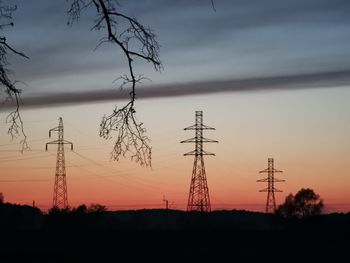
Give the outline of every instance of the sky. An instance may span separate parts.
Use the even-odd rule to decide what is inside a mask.
[[[283,0],[250,1],[230,0],[214,1],[215,11],[210,0],[179,0],[120,1],[120,11],[136,18],[153,29],[161,46],[160,55],[164,68],[161,72],[155,72],[150,64],[136,61],[135,72],[150,78],[138,86],[136,106],[138,119],[144,123],[153,148],[153,169],[141,167],[127,158],[117,162],[110,160],[109,155],[113,145],[113,139],[106,141],[98,136],[101,117],[126,102],[125,94],[114,80],[127,71],[126,61],[121,52],[111,45],[103,45],[95,49],[104,32],[92,30],[94,15],[89,11],[83,13],[79,21],[71,26],[67,25],[69,4],[65,1],[18,0],[13,2],[19,7],[13,16],[15,27],[5,27],[2,32],[12,46],[26,54],[29,60],[10,54],[9,59],[12,79],[19,80],[23,101],[22,114],[32,150],[21,155],[18,151],[20,138],[13,141],[7,134],[6,116],[12,104],[2,104],[0,110],[1,125],[0,156],[0,190],[9,202],[31,204],[33,200],[44,210],[51,206],[54,179],[56,151],[54,147],[45,153],[45,143],[49,141],[48,130],[58,125],[58,118],[63,117],[66,139],[74,143],[74,152],[66,151],[68,195],[69,203],[74,206],[84,203],[103,203],[110,209],[164,208],[163,195],[178,209],[186,209],[193,158],[182,156],[194,146],[180,144],[181,140],[193,137],[191,133],[182,129],[193,124],[195,111],[202,110],[205,124],[217,128],[206,133],[206,137],[218,140],[218,144],[204,146],[217,155],[204,158],[213,209],[243,209],[263,211],[267,194],[258,192],[267,186],[255,181],[262,178],[258,171],[266,169],[268,157],[274,157],[276,168],[285,171],[279,177],[287,181],[276,186],[284,192],[276,194],[277,203],[281,203],[286,195],[307,187],[314,189],[324,199],[327,211],[350,211],[349,187],[350,123],[349,89],[350,79],[350,2],[343,0]]]

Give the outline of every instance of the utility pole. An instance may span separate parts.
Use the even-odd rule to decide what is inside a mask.
[[[275,182],[285,182],[285,180],[276,179],[274,176],[275,173],[281,173],[283,172],[274,168],[274,159],[272,158],[268,158],[268,166],[269,167],[264,170],[258,172],[261,173],[268,173],[268,177],[263,179],[257,180],[257,182],[267,182],[268,186],[267,187],[259,191],[260,192],[267,192],[267,198],[265,210],[266,213],[273,212],[276,210],[276,204],[274,192],[283,192],[280,190],[275,188],[274,185]]]
[[[169,208],[169,200],[164,197],[166,196],[163,196],[163,200],[161,201],[165,202],[166,210],[170,209]]]
[[[189,194],[187,207],[187,211],[191,211],[210,212],[211,210],[208,185],[207,182],[203,155],[216,155],[203,150],[203,143],[218,143],[218,141],[209,139],[203,137],[203,130],[215,130],[215,128],[210,127],[203,124],[203,111],[195,111],[195,124],[184,129],[185,130],[195,130],[195,137],[187,140],[181,141],[181,143],[195,143],[195,150],[185,154],[183,156],[194,155],[194,162],[191,181]]]
[[[66,181],[65,159],[64,150],[64,144],[70,144],[72,151],[73,149],[73,143],[68,141],[64,140],[64,133],[63,122],[62,117],[60,117],[58,126],[49,130],[49,138],[51,138],[51,132],[58,132],[58,140],[53,141],[46,143],[46,152],[48,149],[48,144],[58,144],[57,153],[56,166],[55,179],[53,197],[53,207],[61,209],[64,209],[68,207],[67,182]]]

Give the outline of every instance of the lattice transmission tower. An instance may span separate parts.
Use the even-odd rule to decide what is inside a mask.
[[[60,208],[58,209],[63,209],[68,207],[68,199],[67,188],[66,175],[65,164],[64,145],[69,143],[73,151],[73,143],[68,141],[64,140],[64,130],[62,117],[60,117],[58,126],[49,130],[49,138],[51,138],[51,132],[55,131],[58,132],[58,140],[53,141],[46,143],[46,152],[48,149],[48,144],[58,144],[57,153],[56,166],[55,179],[53,197],[53,207]]]
[[[185,130],[195,130],[195,137],[187,140],[181,141],[181,143],[195,143],[195,150],[194,150],[183,155],[185,156],[194,155],[194,162],[191,181],[189,194],[187,207],[187,211],[193,211],[210,212],[211,208],[209,195],[209,191],[206,176],[204,161],[203,155],[216,155],[203,150],[203,143],[218,143],[218,141],[209,139],[203,137],[203,130],[215,130],[215,128],[210,127],[203,124],[203,111],[195,111],[195,124],[184,129]]]
[[[278,179],[274,177],[275,172],[276,173],[281,173],[283,172],[274,168],[274,159],[272,158],[268,158],[268,168],[265,169],[261,171],[258,172],[261,173],[268,173],[268,177],[263,179],[257,180],[257,182],[267,182],[268,186],[265,188],[259,191],[260,192],[267,192],[267,196],[266,207],[265,209],[266,213],[273,212],[276,210],[275,192],[282,192],[282,191],[274,187],[274,183],[277,182],[284,182],[285,180]]]

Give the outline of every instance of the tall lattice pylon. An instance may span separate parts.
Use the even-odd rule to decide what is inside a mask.
[[[216,143],[219,141],[208,139],[203,137],[203,130],[215,130],[215,128],[212,128],[203,124],[203,111],[195,111],[195,124],[184,129],[185,130],[195,130],[195,137],[187,140],[181,141],[181,143],[195,143],[195,150],[184,154],[186,156],[190,155],[194,155],[194,163],[193,168],[190,188],[188,200],[187,211],[193,211],[210,212],[211,208],[209,195],[209,191],[206,176],[204,161],[203,156],[206,155],[216,155],[203,150],[203,143]]]
[[[268,183],[268,187],[261,190],[258,192],[267,192],[267,198],[265,211],[266,213],[273,212],[276,210],[276,204],[274,192],[283,192],[280,190],[275,188],[274,185],[275,182],[284,182],[285,180],[276,179],[274,176],[275,173],[281,173],[283,172],[274,168],[274,159],[272,158],[268,158],[268,166],[269,167],[264,170],[258,172],[261,173],[268,173],[268,177],[263,179],[257,180],[257,182],[266,182]]]
[[[70,144],[72,151],[73,149],[73,145],[71,142],[64,140],[64,134],[63,121],[60,116],[58,126],[54,128],[49,130],[49,138],[51,138],[51,131],[58,131],[58,140],[53,141],[46,143],[46,152],[49,144],[58,144],[57,153],[55,179],[53,197],[53,206],[60,209],[64,209],[68,207],[68,202],[67,185],[66,178],[65,161],[64,148],[64,144]]]

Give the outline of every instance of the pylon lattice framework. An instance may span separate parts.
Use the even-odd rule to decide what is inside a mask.
[[[268,168],[265,169],[261,171],[258,172],[261,173],[268,173],[268,177],[263,179],[257,180],[257,182],[267,182],[268,186],[268,187],[261,190],[258,192],[267,192],[267,197],[265,211],[266,213],[273,212],[276,210],[276,204],[275,197],[274,193],[277,192],[282,192],[282,191],[274,187],[274,183],[277,182],[284,182],[285,180],[278,179],[274,177],[275,172],[276,173],[281,173],[283,172],[274,168],[274,159],[272,158],[268,158]]]
[[[183,155],[185,156],[194,155],[194,162],[191,181],[189,194],[187,207],[187,211],[193,211],[210,212],[211,208],[209,195],[209,191],[206,176],[204,161],[203,156],[206,155],[216,155],[203,150],[203,143],[218,143],[218,141],[209,139],[203,137],[203,130],[215,130],[215,128],[210,127],[203,124],[203,111],[195,111],[195,124],[184,129],[185,130],[195,130],[195,137],[187,140],[181,141],[181,143],[195,143],[195,150],[194,150]]]
[[[49,138],[51,138],[51,132],[56,131],[58,132],[58,140],[53,141],[46,143],[46,152],[48,149],[48,144],[58,144],[57,153],[56,166],[55,179],[53,197],[53,206],[60,209],[64,209],[68,207],[68,198],[67,187],[66,176],[65,163],[64,144],[70,144],[72,151],[73,149],[73,143],[68,141],[64,140],[64,132],[63,121],[60,116],[58,126],[49,130]]]

